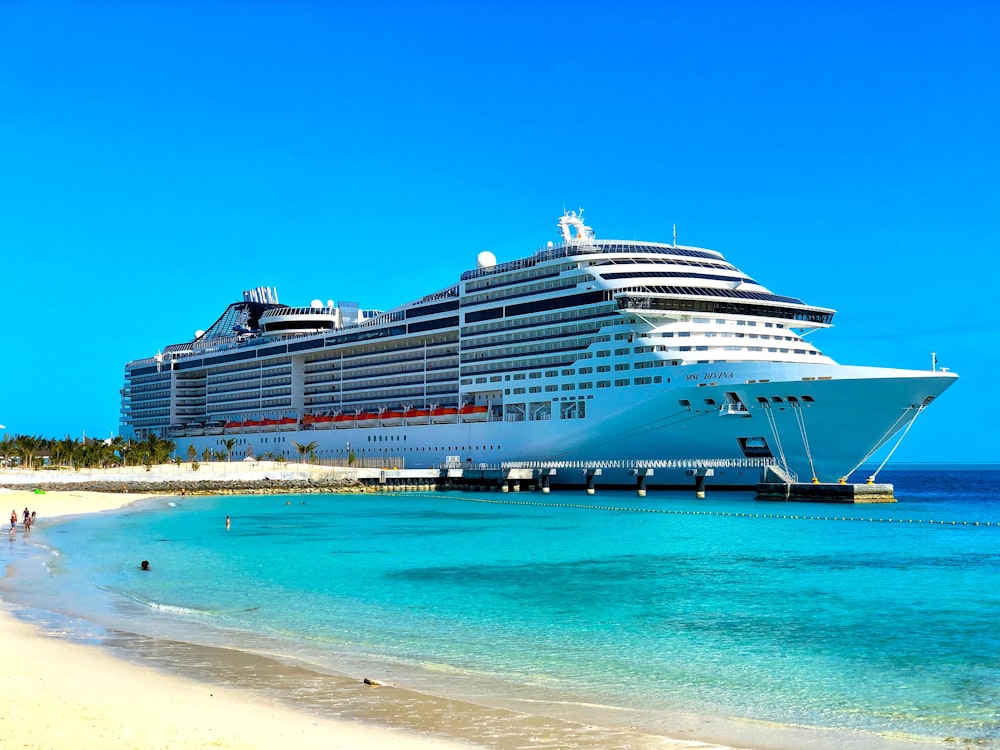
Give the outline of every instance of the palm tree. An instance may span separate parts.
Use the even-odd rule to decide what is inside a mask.
[[[171,440],[164,440],[154,433],[150,431],[147,435],[143,443],[145,462],[155,464],[163,464],[168,462],[171,454],[174,450],[176,446],[175,442]]]
[[[17,454],[17,450],[14,437],[13,439],[9,434],[5,434],[0,443],[0,458],[2,458],[2,466],[9,466],[11,457]]]
[[[224,446],[225,445],[227,453],[227,461],[231,461],[232,451],[236,443],[236,438],[230,438],[223,441]]]
[[[17,450],[22,460],[22,466],[27,466],[29,469],[34,468],[35,457],[44,446],[44,439],[40,436],[19,435],[15,439]]]
[[[74,460],[80,458],[80,445],[76,439],[67,434],[63,439],[52,441],[52,457],[53,461],[66,462],[69,468],[73,468]]]
[[[318,444],[316,440],[305,444],[302,444],[295,441],[292,441],[299,455],[300,459],[305,460],[307,456],[312,456]]]

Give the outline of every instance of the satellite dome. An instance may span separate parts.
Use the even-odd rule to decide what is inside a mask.
[[[204,337],[205,331],[200,329],[195,331],[195,339],[201,338],[203,335]]]
[[[319,299],[314,299],[311,303],[311,308],[316,309],[322,308],[323,306],[323,302]]]
[[[495,266],[497,262],[496,256],[491,251],[482,251],[477,255],[476,262],[477,269],[483,269]]]

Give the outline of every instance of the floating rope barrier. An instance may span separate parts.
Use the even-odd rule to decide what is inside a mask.
[[[758,513],[703,510],[689,510],[658,508],[639,508],[635,507],[511,500],[458,496],[450,499],[466,502],[501,505],[558,508],[675,515],[692,515],[743,518],[754,518],[788,520],[828,521],[878,523],[921,524],[948,526],[1000,527],[1000,522],[976,521],[910,519],[902,518],[881,518],[865,516],[830,516]],[[411,495],[425,493],[407,493]]]

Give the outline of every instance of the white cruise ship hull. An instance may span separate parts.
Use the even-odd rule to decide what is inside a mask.
[[[852,479],[860,463],[895,437],[957,378],[952,373],[834,365],[804,367],[770,363],[743,363],[727,381],[704,367],[681,368],[676,382],[643,390],[640,398],[624,389],[607,389],[587,402],[586,430],[580,420],[480,421],[389,425],[359,422],[347,429],[332,431],[312,429],[281,432],[284,442],[314,443],[318,458],[345,458],[350,450],[358,457],[394,459],[408,468],[434,468],[456,457],[472,466],[520,463],[539,468],[554,467],[554,482],[581,484],[585,466],[604,466],[596,484],[626,484],[634,481],[634,467],[654,466],[649,485],[683,483],[686,468],[663,468],[663,464],[688,462],[716,468],[715,481],[722,484],[749,485],[759,481],[760,468],[739,465],[742,459],[755,457],[752,446],[762,440],[778,467],[787,467],[799,481]],[[239,446],[259,457],[275,449],[273,434],[240,435]],[[179,439],[180,447],[190,443],[199,451],[218,448],[217,437]],[[725,392],[735,392],[746,407],[745,413],[722,410]]]

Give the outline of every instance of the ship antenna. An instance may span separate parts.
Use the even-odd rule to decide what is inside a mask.
[[[673,226],[673,247],[675,247],[676,249],[677,243],[677,227],[675,223]]]
[[[932,363],[932,371],[936,371],[937,369],[937,361],[936,352],[932,351],[931,353]]]

